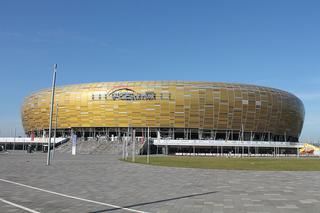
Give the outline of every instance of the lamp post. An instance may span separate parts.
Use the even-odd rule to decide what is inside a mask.
[[[54,102],[55,87],[56,77],[57,64],[54,64],[53,67],[53,78],[52,85],[51,102],[50,112],[49,125],[49,133],[48,148],[47,161],[47,165],[50,165],[50,161],[51,143],[51,139],[52,123],[52,118]]]
[[[56,105],[56,109],[55,124],[54,138],[54,142],[52,143],[54,143],[53,148],[53,156],[54,158],[55,151],[56,139],[56,135],[58,120],[58,109],[59,107],[57,103]]]
[[[147,140],[147,162],[149,165],[150,161],[150,152],[149,147],[150,149],[149,145],[150,147],[149,143],[150,131],[148,126]]]

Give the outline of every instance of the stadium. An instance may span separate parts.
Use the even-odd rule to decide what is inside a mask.
[[[73,133],[82,138],[89,138],[104,137],[109,141],[128,136],[133,136],[143,141],[148,137],[152,138],[152,143],[156,148],[156,152],[168,154],[175,153],[272,153],[297,153],[299,146],[299,137],[304,123],[304,107],[302,101],[291,93],[277,89],[254,85],[227,83],[174,81],[147,81],[143,82],[108,82],[79,84],[57,87],[55,97],[53,126],[56,126],[57,136],[68,137]],[[22,122],[26,134],[40,137],[48,132],[51,90],[44,89],[25,98],[21,110]]]

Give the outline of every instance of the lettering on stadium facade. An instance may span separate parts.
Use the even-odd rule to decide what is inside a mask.
[[[120,101],[121,100],[127,101],[144,100],[155,100],[159,99],[161,100],[165,99],[170,100],[170,94],[168,93],[163,94],[161,93],[159,97],[157,97],[155,92],[151,91],[148,91],[139,93],[131,89],[127,88],[120,88],[122,89],[117,89],[110,92],[102,91],[98,91],[91,94],[91,100],[95,101],[108,100]]]
[[[113,100],[156,100],[156,96],[154,92],[136,93],[132,92],[134,91],[117,91],[112,93],[111,95]]]

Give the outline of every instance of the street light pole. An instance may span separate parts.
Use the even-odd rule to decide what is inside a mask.
[[[149,143],[150,131],[148,126],[148,128],[147,143],[147,161],[148,165],[150,161],[150,156]]]
[[[52,118],[54,102],[55,86],[56,76],[57,64],[54,64],[53,67],[53,78],[52,85],[51,102],[50,112],[49,127],[49,133],[48,148],[47,161],[47,165],[50,165],[50,160],[51,144],[51,139],[52,123]]]
[[[56,109],[55,124],[54,138],[54,142],[52,143],[54,143],[53,148],[53,156],[54,158],[55,151],[56,139],[56,135],[58,120],[58,109],[59,107],[57,103],[56,105]]]

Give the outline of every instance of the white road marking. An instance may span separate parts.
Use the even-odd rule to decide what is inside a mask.
[[[129,208],[119,206],[111,204],[101,202],[87,199],[82,198],[73,196],[60,193],[35,187],[23,184],[16,182],[3,179],[0,178],[0,181],[17,185],[41,191],[57,195],[73,199],[78,200],[79,200],[92,203],[97,204],[114,208],[124,210],[131,212],[142,213],[148,213],[146,212]]]
[[[8,204],[24,210],[32,213],[41,213],[37,211],[31,209],[15,203],[8,201],[4,199],[0,198],[0,202],[1,201]]]

